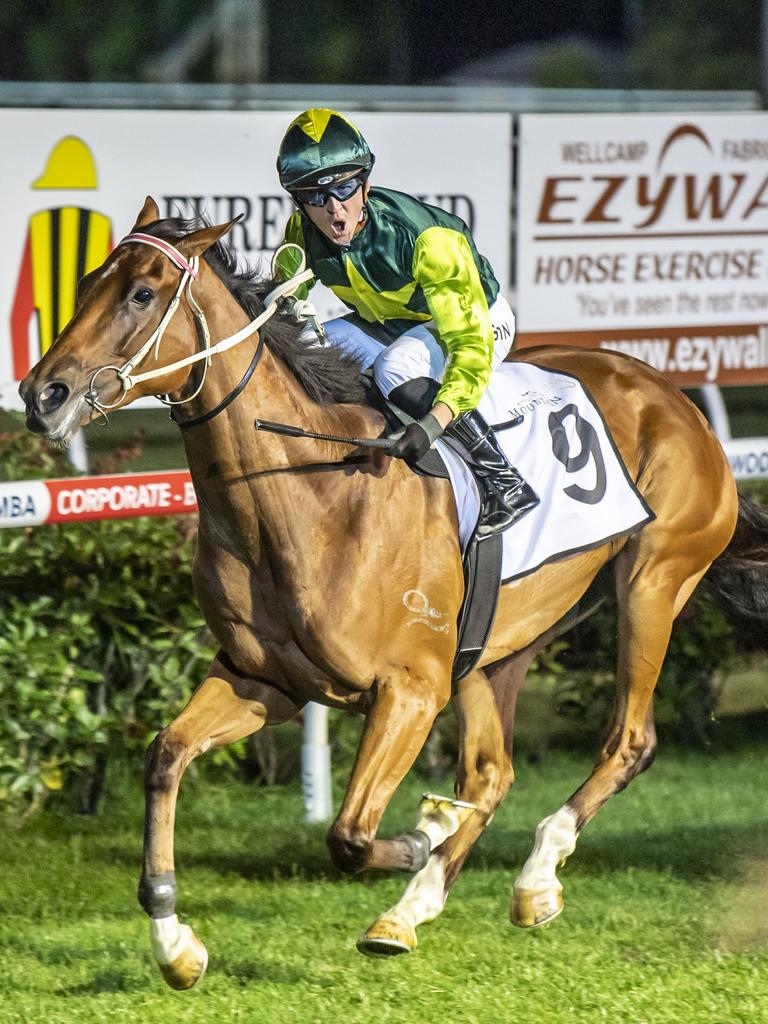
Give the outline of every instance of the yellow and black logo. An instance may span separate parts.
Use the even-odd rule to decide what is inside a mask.
[[[80,278],[101,264],[112,248],[111,221],[105,214],[74,204],[37,211],[30,216],[11,314],[11,331],[14,375],[17,380],[23,379],[31,368],[51,346],[74,313],[77,283]],[[87,144],[75,136],[66,136],[57,143],[49,155],[44,171],[31,185],[34,190],[94,190],[98,187],[95,161]]]

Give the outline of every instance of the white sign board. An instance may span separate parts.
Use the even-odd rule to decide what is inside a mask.
[[[527,115],[520,118],[517,266],[518,343],[523,346],[559,343],[615,349],[644,359],[685,387],[703,383],[740,384],[768,382],[768,113],[707,115]]]
[[[768,438],[764,437],[730,439],[723,442],[723,446],[729,459],[734,475],[736,479],[768,478]]]
[[[0,258],[0,385],[0,406],[19,408],[13,384],[50,344],[72,312],[77,277],[102,261],[114,243],[128,233],[147,193],[156,198],[163,216],[206,216],[216,224],[244,214],[228,239],[244,258],[267,269],[270,253],[278,246],[293,203],[280,187],[274,164],[281,139],[293,115],[284,113],[164,111],[0,110],[3,160],[0,164],[0,188],[4,197],[4,238]],[[405,191],[456,213],[471,225],[480,252],[488,257],[504,290],[509,282],[509,225],[512,133],[510,115],[361,113],[355,118],[377,158],[372,183]],[[323,317],[342,312],[337,299],[316,289],[311,293]]]

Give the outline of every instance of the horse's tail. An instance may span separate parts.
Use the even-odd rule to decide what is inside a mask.
[[[750,646],[768,650],[768,513],[756,504],[739,495],[739,514],[733,538],[725,550],[712,564],[705,578],[715,593],[726,615],[733,623],[749,633]]]

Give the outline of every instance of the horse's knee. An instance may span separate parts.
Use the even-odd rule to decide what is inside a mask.
[[[634,774],[635,776],[640,774],[648,769],[655,759],[657,748],[657,743],[655,734],[648,738],[636,758]]]
[[[514,772],[511,759],[505,752],[500,758],[479,753],[468,762],[461,763],[457,776],[457,796],[476,804],[481,808],[493,809],[514,782]]]
[[[327,835],[326,840],[333,863],[339,870],[350,873],[358,872],[364,869],[368,862],[373,848],[373,840],[359,832],[347,827],[334,823]]]
[[[167,792],[172,790],[177,784],[186,764],[186,747],[181,741],[174,737],[170,728],[166,728],[159,733],[148,748],[146,753],[144,779],[146,789],[155,792]]]
[[[620,792],[637,776],[649,768],[655,757],[657,745],[655,730],[650,730],[632,737],[630,741],[618,749],[613,756],[619,763],[619,768],[614,792]]]
[[[509,789],[515,782],[515,774],[512,759],[505,753],[501,764],[497,768],[497,774],[496,785],[498,790],[502,797],[506,794]]]

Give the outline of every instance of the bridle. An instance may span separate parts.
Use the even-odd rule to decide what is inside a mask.
[[[180,400],[171,400],[167,395],[160,400],[169,406],[177,406],[190,401],[200,394],[213,356],[232,348],[249,337],[277,312],[279,301],[295,292],[299,286],[315,277],[311,269],[305,269],[306,261],[304,250],[296,243],[285,243],[274,254],[272,260],[272,273],[274,277],[278,255],[287,248],[295,248],[302,254],[299,268],[293,276],[270,291],[264,300],[264,310],[260,315],[234,334],[212,345],[205,314],[194,298],[192,285],[199,275],[199,257],[195,256],[188,261],[176,247],[167,241],[145,233],[135,232],[123,238],[117,245],[140,244],[152,247],[164,254],[182,273],[178,286],[158,325],[136,353],[120,367],[110,364],[98,368],[92,375],[84,400],[95,410],[106,417],[108,411],[120,405],[126,393],[140,383],[157,378],[204,360],[204,367],[200,382],[192,394]],[[172,363],[136,374],[132,371],[154,350],[154,359],[158,360],[160,343],[185,291],[188,303],[193,313],[204,343],[202,350]],[[241,393],[254,371],[263,351],[264,339],[262,334],[250,365],[241,381],[225,399],[215,408],[195,419],[179,421],[171,414],[180,427],[189,427],[211,419]],[[107,404],[99,398],[95,388],[96,379],[103,373],[110,370],[114,371],[121,386],[121,393],[116,401]]]
[[[301,257],[299,268],[294,275],[270,291],[265,298],[263,312],[236,333],[212,345],[205,315],[192,294],[192,283],[199,275],[199,257],[193,257],[188,261],[176,247],[165,240],[144,233],[134,232],[123,238],[116,247],[127,244],[141,244],[156,248],[183,272],[176,291],[158,325],[137,352],[120,367],[110,364],[98,368],[91,378],[84,400],[106,419],[108,411],[120,405],[126,393],[140,383],[160,377],[181,368],[205,361],[202,377],[193,394],[175,401],[166,396],[159,399],[171,408],[188,402],[200,394],[213,356],[228,350],[249,337],[277,312],[280,300],[295,293],[299,286],[313,278],[314,272],[306,267],[306,254],[298,243],[286,242],[274,252],[271,263],[271,274],[274,279],[278,256],[289,247],[298,250]],[[204,341],[203,350],[164,366],[137,374],[132,372],[147,356],[154,346],[156,361],[163,335],[185,291],[188,303],[194,315]],[[301,437],[361,447],[388,449],[392,442],[387,438],[357,438],[311,432],[298,427],[256,419],[254,428],[288,436]],[[181,429],[186,429],[207,422],[223,410],[242,392],[256,369],[264,348],[264,335],[262,331],[252,359],[240,382],[217,406],[195,418],[180,420],[171,412],[171,417]],[[109,370],[114,371],[121,386],[121,394],[114,403],[100,401],[94,385],[100,374]]]

